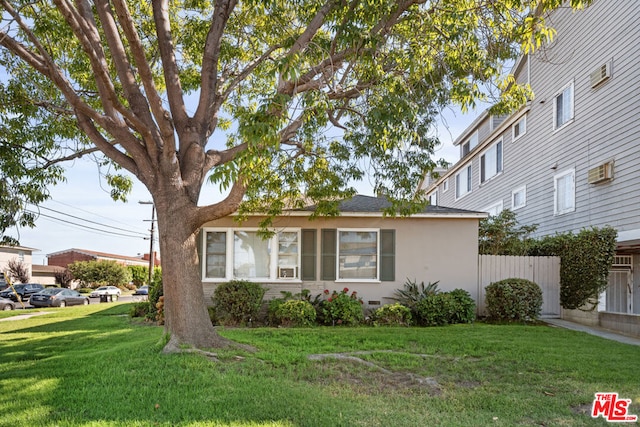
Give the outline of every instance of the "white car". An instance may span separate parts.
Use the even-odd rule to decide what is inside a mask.
[[[120,289],[115,286],[102,286],[90,293],[90,298],[98,297],[102,295],[110,295],[119,297],[121,293]]]

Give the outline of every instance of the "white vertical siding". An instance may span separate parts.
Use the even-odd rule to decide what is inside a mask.
[[[478,314],[485,315],[485,288],[493,282],[509,278],[521,278],[535,282],[541,287],[543,294],[543,303],[541,314],[545,316],[560,316],[560,257],[499,256],[489,255],[479,255],[479,281]]]

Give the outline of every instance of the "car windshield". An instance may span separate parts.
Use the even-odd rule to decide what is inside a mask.
[[[101,287],[97,288],[98,291],[102,290],[106,290],[108,288],[106,287]]]
[[[39,294],[49,295],[53,295],[57,294],[63,290],[64,289],[58,288],[47,288],[39,292]]]

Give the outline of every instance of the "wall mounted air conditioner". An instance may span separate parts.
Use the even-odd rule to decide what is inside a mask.
[[[592,89],[607,80],[611,77],[611,61],[603,64],[598,67],[590,74],[590,79]]]
[[[613,162],[609,161],[611,162],[606,162],[588,170],[588,182],[591,184],[596,184],[602,182],[607,181],[613,178]]]
[[[281,279],[296,279],[297,277],[297,267],[278,267],[278,278]]]

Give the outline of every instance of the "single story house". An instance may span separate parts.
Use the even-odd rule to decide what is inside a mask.
[[[323,292],[348,288],[349,292],[356,291],[369,309],[392,302],[391,297],[397,289],[403,289],[406,280],[421,282],[438,282],[440,291],[448,291],[458,288],[468,291],[475,300],[478,296],[478,228],[480,220],[487,217],[486,213],[428,205],[422,212],[406,217],[391,217],[383,215],[383,209],[390,205],[385,198],[358,195],[340,204],[340,216],[311,218],[313,207],[285,212],[273,222],[274,235],[264,241],[258,233],[261,216],[252,216],[240,225],[232,216],[209,222],[202,227],[200,253],[203,289],[206,297],[211,297],[218,284],[234,279],[245,279],[259,282],[269,289],[265,298],[280,297],[283,290],[296,294],[307,288],[312,296]]]
[[[68,265],[78,261],[100,261],[104,260],[111,261],[115,261],[122,265],[138,265],[148,267],[149,265],[149,260],[148,255],[146,258],[132,257],[95,251],[83,249],[73,248],[49,254],[47,256],[49,266],[57,266],[66,268]],[[156,265],[158,265],[158,258],[156,254]]]
[[[57,286],[55,276],[57,273],[64,272],[65,268],[58,266],[44,265],[40,265],[36,264],[32,266],[32,282],[41,284],[47,286]]]

